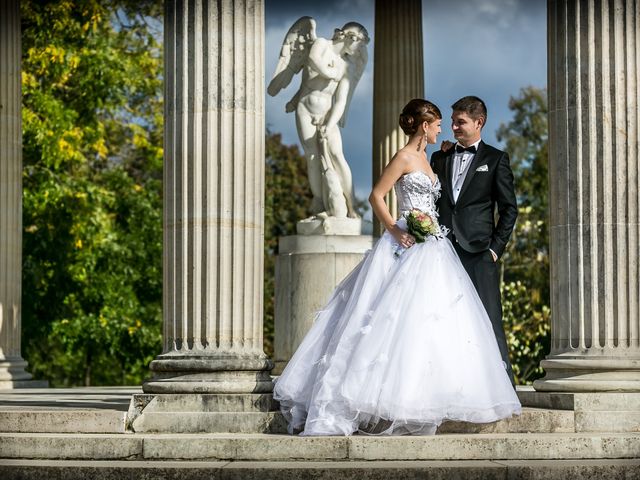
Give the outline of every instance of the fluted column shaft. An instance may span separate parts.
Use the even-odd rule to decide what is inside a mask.
[[[539,390],[574,391],[640,390],[639,302],[640,298],[639,239],[640,180],[638,175],[640,132],[638,125],[640,90],[640,0],[548,0],[548,62],[550,144],[549,148],[552,342],[550,355],[540,364],[546,369],[546,377],[533,385]]]
[[[150,366],[156,377],[144,384],[145,392],[185,392],[236,393],[271,390],[271,382],[268,372],[272,365],[263,352],[263,330],[264,138],[264,13],[262,0],[167,0],[165,4],[165,146],[164,187],[164,352]]]
[[[21,173],[22,165],[21,107],[21,30],[18,0],[0,1],[0,388],[10,388],[20,386],[19,382],[31,379],[31,375],[24,370],[28,363],[21,358],[21,313],[22,191]]]
[[[398,123],[400,113],[405,104],[413,98],[422,98],[424,94],[424,74],[421,0],[403,0],[399,2],[392,0],[376,0],[375,7],[373,123],[373,184],[377,182],[383,170],[396,152],[406,144],[407,140]],[[384,198],[394,219],[398,216],[395,194],[393,190]],[[383,230],[374,215],[374,235],[380,235]]]

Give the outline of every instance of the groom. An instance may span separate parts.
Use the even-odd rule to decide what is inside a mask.
[[[481,139],[481,131],[487,120],[487,110],[483,100],[474,96],[466,96],[452,104],[452,130],[457,143],[452,150],[434,152],[431,160],[433,171],[439,176],[442,187],[442,194],[437,204],[440,216],[440,223],[451,230],[449,237],[475,287],[491,321],[503,361],[512,383],[515,387],[514,376],[508,356],[508,349],[502,322],[502,309],[499,285],[500,279],[496,262],[502,255],[514,227],[517,215],[517,206],[514,188],[514,178],[510,166],[508,154],[484,143]],[[495,214],[496,206],[498,215],[496,220]]]

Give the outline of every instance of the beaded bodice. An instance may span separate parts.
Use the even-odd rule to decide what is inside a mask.
[[[413,209],[418,209],[432,216],[437,216],[435,203],[440,196],[441,188],[438,176],[433,184],[429,175],[422,171],[418,170],[402,175],[395,185],[395,189],[398,205],[398,211],[402,215]]]
[[[438,218],[438,213],[436,207],[436,202],[439,198],[441,194],[441,183],[437,176],[434,183],[430,176],[421,170],[417,170],[403,175],[399,179],[395,185],[395,189],[398,205],[399,214],[403,216],[413,209],[417,209],[430,215],[434,220]],[[440,229],[442,234],[446,235],[448,233],[446,227],[441,226]]]

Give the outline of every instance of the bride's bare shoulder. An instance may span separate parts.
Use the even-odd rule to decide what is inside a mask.
[[[414,155],[404,149],[401,149],[393,156],[389,163],[391,166],[392,162],[396,168],[400,168],[404,171],[406,170],[410,170],[412,165],[416,159]]]

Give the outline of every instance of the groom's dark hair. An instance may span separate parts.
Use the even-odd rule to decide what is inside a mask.
[[[487,120],[487,109],[485,103],[479,97],[473,96],[465,96],[454,103],[451,107],[453,111],[463,112],[468,114],[472,118],[476,120],[481,117],[483,118],[483,128]]]

